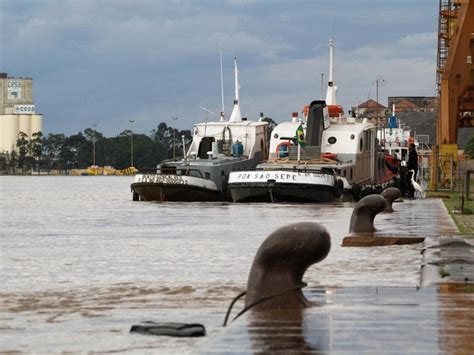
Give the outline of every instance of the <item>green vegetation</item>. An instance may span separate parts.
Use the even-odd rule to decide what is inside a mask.
[[[467,143],[464,148],[464,153],[470,157],[472,159],[474,159],[474,134],[469,141]]]
[[[464,207],[461,212],[461,192],[428,192],[427,197],[438,197],[442,199],[447,209],[457,226],[461,234],[472,237],[474,237],[474,201],[471,197],[469,201],[464,195]],[[470,192],[474,191],[474,181],[471,179],[470,188]],[[461,181],[457,181],[455,186],[461,186]]]
[[[19,133],[17,141],[17,150],[0,157],[0,171],[11,174],[31,173],[35,171],[49,171],[53,170],[64,171],[71,169],[84,169],[93,164],[95,149],[95,164],[99,166],[111,166],[117,169],[123,169],[131,166],[131,143],[132,139],[130,130],[126,130],[115,137],[105,137],[102,133],[91,128],[87,128],[82,132],[69,136],[62,134],[49,134],[45,138],[41,132],[36,133],[30,138],[23,132]],[[175,138],[174,147],[176,157],[182,156],[183,146],[182,135],[188,148],[192,140],[191,130],[178,130],[169,126],[165,123],[160,123],[157,128],[152,130],[149,135],[133,133],[133,165],[139,169],[156,167],[157,163],[163,160],[173,158],[173,138]]]
[[[439,271],[440,277],[443,278],[450,276],[450,274],[448,270],[444,268],[440,268]]]

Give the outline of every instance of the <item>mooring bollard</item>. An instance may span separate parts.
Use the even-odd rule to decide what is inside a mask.
[[[400,235],[391,235],[377,236],[373,222],[376,215],[384,210],[389,203],[387,199],[381,195],[372,194],[362,198],[355,206],[351,218],[349,231],[351,235],[344,237],[342,243],[342,247],[371,247],[380,246],[410,244],[422,242],[425,237],[419,237]],[[395,188],[396,189],[385,193],[395,200],[400,194],[399,190]]]
[[[245,301],[245,308],[257,306],[261,308],[285,308],[304,307],[310,305],[301,290],[305,285],[302,280],[305,272],[310,266],[324,259],[329,252],[331,244],[329,232],[320,224],[308,222],[302,222],[281,227],[267,237],[258,250],[253,262],[249,276]]]
[[[385,197],[386,203],[386,204],[385,208],[383,212],[385,212],[390,213],[394,211],[392,206],[393,202],[401,196],[401,192],[398,188],[394,187],[390,187],[382,191],[381,196]]]
[[[376,215],[384,210],[386,205],[386,199],[380,195],[373,194],[363,197],[355,206],[351,218],[349,232],[352,233],[361,233],[372,232],[376,231],[373,222]]]

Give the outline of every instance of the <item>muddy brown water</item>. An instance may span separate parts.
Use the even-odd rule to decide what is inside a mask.
[[[0,262],[0,279],[4,281],[0,293],[0,335],[2,351],[35,352],[136,352],[184,353],[191,350],[206,339],[186,339],[142,336],[128,333],[131,325],[146,320],[204,323],[210,336],[219,334],[224,316],[231,299],[245,288],[253,257],[264,238],[281,225],[301,221],[319,222],[331,232],[332,246],[328,258],[308,270],[304,278],[310,287],[346,288],[357,287],[415,287],[420,283],[421,244],[370,248],[344,248],[340,246],[343,237],[347,235],[353,203],[314,204],[157,203],[131,201],[130,177],[0,177]],[[439,200],[414,201],[393,204],[395,213],[377,215],[375,222],[380,234],[428,235],[449,234],[456,230]]]

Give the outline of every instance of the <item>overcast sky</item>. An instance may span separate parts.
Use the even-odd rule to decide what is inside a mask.
[[[0,71],[16,77],[32,77],[34,98],[37,110],[44,115],[44,133],[76,133],[94,125],[107,136],[113,136],[130,127],[129,120],[135,120],[134,131],[147,134],[161,122],[174,123],[170,117],[178,117],[176,128],[191,129],[193,123],[205,121],[205,113],[199,107],[204,106],[215,112],[209,119],[216,120],[221,107],[219,49],[223,56],[226,115],[230,116],[233,98],[233,58],[238,57],[240,70],[242,115],[255,120],[260,112],[280,123],[287,120],[293,111],[299,111],[313,99],[320,99],[320,72],[328,73],[328,40],[333,35],[335,43],[335,81],[338,88],[337,100],[346,109],[369,98],[375,99],[375,79],[381,74],[386,83],[378,89],[380,102],[387,106],[387,96],[434,95],[438,4],[436,0],[278,0],[183,0],[169,1],[147,0],[0,0]]]

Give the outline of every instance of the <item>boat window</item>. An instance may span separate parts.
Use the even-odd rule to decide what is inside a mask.
[[[365,141],[365,145],[364,149],[365,151],[369,151],[370,150],[370,146],[371,132],[369,131],[365,131],[364,134]]]
[[[210,174],[211,173],[207,172],[205,174],[205,179],[210,179]]]
[[[207,153],[208,152],[212,150],[212,144],[215,140],[214,137],[203,137],[199,145],[198,153],[198,157],[202,159],[206,159],[208,158]]]
[[[364,141],[363,143],[363,139],[364,138],[360,137],[359,150],[362,151],[363,151],[363,145]]]
[[[280,136],[276,133],[274,135],[275,140],[276,139]]]
[[[355,139],[355,135],[353,134],[351,134],[350,139],[353,140]]]
[[[335,144],[337,141],[336,137],[332,136],[328,138],[328,143],[331,144]]]

